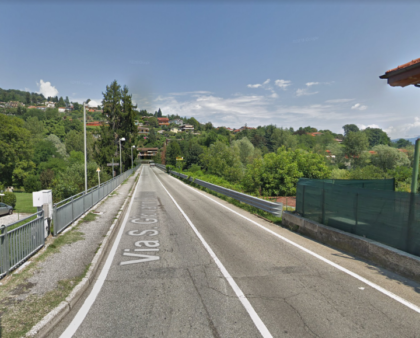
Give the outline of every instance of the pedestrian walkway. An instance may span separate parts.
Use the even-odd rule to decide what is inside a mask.
[[[131,176],[106,198],[91,209],[86,216],[57,238],[48,238],[45,248],[22,267],[4,279],[0,281],[0,337],[23,336],[27,331],[67,297],[70,292],[84,276],[104,238],[115,219],[135,181],[137,173]]]

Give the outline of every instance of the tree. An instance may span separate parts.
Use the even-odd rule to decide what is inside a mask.
[[[136,132],[135,120],[136,112],[132,103],[132,98],[127,87],[121,88],[117,81],[113,81],[110,86],[106,86],[106,91],[103,95],[103,113],[108,123],[102,126],[100,132],[100,137],[95,144],[94,151],[95,155],[95,159],[99,164],[103,165],[108,162],[119,153],[119,140],[124,137],[126,141],[121,143],[122,157],[123,164],[127,169],[131,164],[131,147],[134,143],[137,135]]]
[[[345,154],[349,156],[349,158],[354,158],[360,156],[361,153],[368,148],[369,142],[366,133],[349,131],[346,136],[346,137],[343,142],[345,149]]]
[[[162,117],[162,113],[160,107],[157,112],[157,117]]]
[[[165,161],[166,159],[166,164],[172,165],[176,165],[176,157],[182,155],[180,146],[178,142],[176,141],[171,141],[168,145],[166,149],[166,156]]]
[[[35,143],[34,146],[34,152],[33,161],[38,165],[42,162],[47,162],[50,158],[59,157],[59,155],[56,148],[54,144],[49,140],[43,139],[45,140],[40,140]]]
[[[65,144],[61,142],[59,138],[56,135],[50,134],[46,139],[51,142],[53,143],[57,150],[57,152],[61,157],[65,157],[67,155],[66,148]]]
[[[204,130],[207,131],[212,130],[214,128],[211,122],[207,122],[204,126]]]
[[[159,123],[156,117],[152,117],[148,119],[149,125],[151,128],[155,128],[159,127]]]
[[[149,132],[148,139],[148,143],[152,145],[154,145],[157,140],[156,132],[155,132],[154,128],[151,128]]]
[[[30,104],[31,102],[31,94],[28,92],[26,92],[25,98],[25,102],[26,104]]]
[[[251,160],[254,153],[254,148],[253,144],[249,141],[247,137],[245,137],[241,139],[233,142],[231,146],[239,148],[237,150],[239,153],[240,160],[243,165],[246,166],[250,161]]]
[[[24,127],[30,132],[33,139],[37,139],[41,138],[44,132],[44,124],[41,120],[40,122],[37,117],[28,117],[25,123]]]
[[[21,187],[23,184],[23,179],[32,171],[35,166],[31,159],[33,155],[33,146],[30,141],[31,137],[30,133],[24,126],[24,121],[19,118],[0,114],[0,175],[1,181],[7,185],[13,185],[13,174],[15,174],[16,183]]]
[[[385,171],[393,169],[397,167],[406,166],[408,167],[410,165],[410,161],[407,155],[395,148],[384,145],[376,145],[373,149],[376,153],[371,158],[372,164]]]
[[[385,145],[390,145],[391,141],[387,134],[381,129],[379,128],[366,128],[366,129],[362,131],[367,135],[369,142],[369,146],[372,147],[382,144]]]
[[[257,159],[249,166],[242,183],[247,192],[259,194],[265,196],[295,196],[297,183],[300,177],[319,179],[329,178],[331,172],[325,163],[324,156],[318,154],[310,153],[300,150],[288,150],[284,147],[280,147],[276,153],[269,153],[265,155],[263,159]]]
[[[70,106],[70,102],[68,96],[66,96],[65,103],[66,107],[69,107]]]
[[[276,128],[271,135],[271,141],[273,145],[273,150],[276,150],[275,151],[279,148],[283,146],[287,149],[295,149],[297,145],[297,138],[289,131],[285,129],[281,128]]]
[[[408,147],[412,146],[412,143],[408,140],[401,138],[391,144],[397,148],[402,149],[400,148],[404,149]]]
[[[28,175],[24,180],[23,187],[24,185],[25,192],[30,193],[35,192],[33,191],[38,191],[42,189],[42,187],[39,176],[35,175]]]
[[[349,133],[350,132],[358,132],[359,130],[359,128],[354,124],[347,124],[343,126],[344,134],[346,137]]]

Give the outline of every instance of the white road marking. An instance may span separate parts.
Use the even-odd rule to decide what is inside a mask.
[[[82,323],[87,315],[91,307],[95,301],[103,285],[109,271],[123,233],[130,214],[131,209],[138,187],[140,183],[141,175],[143,170],[141,170],[140,177],[137,184],[133,194],[125,217],[122,225],[120,229],[110,252],[105,263],[101,272],[91,292],[78,312],[64,332],[61,334],[60,338],[71,338],[75,333]]]
[[[162,183],[159,179],[158,179],[163,188],[167,193],[187,221],[210,255],[213,259],[225,278],[228,282],[234,291],[240,301],[250,316],[259,331],[264,338],[272,338],[271,334],[254,309],[242,291],[218,258],[202,236],[188,217]]]
[[[387,296],[418,313],[420,313],[420,307],[389,291],[378,285],[355,273],[339,265],[304,247],[282,236],[258,223],[228,207],[217,201],[197,190],[184,183],[184,184],[187,187],[217,204],[256,225],[262,229],[277,237],[303,251],[324,262],[349,275],[368,285]],[[180,183],[183,183],[179,180],[169,175],[173,179]]]

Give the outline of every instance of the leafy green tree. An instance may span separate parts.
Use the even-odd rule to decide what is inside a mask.
[[[230,147],[220,141],[218,141],[206,148],[200,156],[202,166],[206,169],[208,173],[224,178],[230,182],[240,182],[243,176],[243,166],[240,159],[239,150],[237,147]]]
[[[412,143],[408,140],[401,138],[394,142],[390,145],[400,149],[405,149],[412,146]]]
[[[289,130],[281,128],[276,128],[271,135],[271,141],[273,145],[273,149],[276,150],[281,147],[283,146],[287,149],[295,149],[297,146],[297,137],[293,135],[292,134]]]
[[[253,144],[249,141],[247,137],[242,138],[242,139],[235,141],[232,142],[232,146],[239,148],[236,150],[239,154],[240,160],[243,165],[245,166],[250,163],[251,160],[254,154],[254,148]]]
[[[38,165],[42,162],[46,162],[47,161],[51,158],[60,156],[58,153],[56,148],[54,144],[49,140],[43,139],[45,140],[40,140],[35,143],[34,146],[34,152],[33,161],[34,161],[36,165]]]
[[[13,176],[15,173],[15,179],[18,186],[22,186],[24,178],[32,171],[35,166],[32,161],[33,151],[33,146],[31,142],[31,136],[29,131],[24,126],[24,121],[19,118],[0,114],[0,175],[1,181],[7,185],[13,185]]]
[[[406,166],[408,167],[410,165],[410,161],[407,155],[395,148],[384,145],[376,145],[373,149],[376,153],[371,158],[372,164],[385,171],[393,169],[397,167]]]
[[[148,119],[149,125],[151,128],[155,128],[159,127],[159,123],[156,117],[152,117]]]
[[[172,165],[176,165],[176,157],[178,156],[182,156],[182,154],[180,146],[178,142],[174,140],[175,141],[171,141],[167,146],[166,151],[166,156],[165,161],[166,159],[166,164]]]
[[[135,122],[136,112],[132,103],[132,98],[127,87],[121,88],[117,81],[113,81],[110,86],[106,86],[106,91],[103,95],[103,113],[105,118],[108,123],[101,127],[100,136],[94,147],[95,159],[99,164],[104,165],[119,154],[119,140],[124,137],[126,141],[121,143],[122,156],[123,166],[120,170],[131,167],[131,146],[134,145],[137,136]]]
[[[163,116],[160,108],[159,108],[156,115],[158,116],[156,117],[162,117]]]
[[[257,159],[250,165],[248,165],[248,169],[242,181],[243,186],[247,192],[254,193],[266,196],[294,196],[296,193],[296,188],[297,182],[300,177],[304,177],[316,179],[322,179],[329,178],[331,173],[330,169],[325,164],[324,156],[299,150],[287,150],[283,147],[277,150],[277,153],[269,153],[265,155],[263,159]]]
[[[56,135],[50,134],[46,139],[52,143],[53,143],[57,150],[57,152],[61,157],[65,157],[67,155],[66,148],[65,144],[61,142],[59,138]]]
[[[31,102],[31,94],[28,92],[26,92],[25,98],[25,102],[26,104],[30,104]]]
[[[42,189],[47,189],[52,187],[53,180],[55,175],[53,170],[49,169],[47,169],[40,173],[39,179],[41,183]]]
[[[373,165],[367,165],[369,166],[361,167],[357,167],[350,170],[349,175],[349,179],[353,179],[357,180],[362,179],[382,179],[386,178],[386,174],[385,173],[382,169],[377,167]]]
[[[188,144],[188,146],[185,157],[185,162],[187,167],[191,167],[193,165],[198,165],[200,162],[200,156],[203,152],[203,148],[193,139]]]
[[[345,149],[345,154],[350,158],[354,158],[360,156],[360,155],[364,150],[368,149],[369,143],[366,133],[349,131],[346,136],[346,137],[343,142]]]
[[[155,128],[151,128],[148,135],[148,144],[153,145],[155,144],[157,140],[156,131],[153,129]]]
[[[25,192],[30,193],[35,192],[33,191],[38,191],[42,189],[42,187],[39,176],[37,175],[28,175],[24,180],[23,187],[24,185]]]
[[[17,201],[16,196],[14,193],[7,191],[5,192],[4,193],[3,202],[8,205],[13,206],[11,207],[15,208],[16,204]]]
[[[30,132],[33,139],[38,139],[42,138],[44,131],[44,124],[43,122],[38,120],[38,117],[28,117],[25,123],[24,127]]]
[[[346,136],[351,132],[359,132],[359,128],[354,124],[347,124],[343,126],[344,134],[344,136]]]
[[[379,128],[366,128],[366,129],[362,131],[367,135],[369,142],[369,146],[372,147],[382,144],[385,145],[390,145],[391,141],[387,134],[381,129]]]

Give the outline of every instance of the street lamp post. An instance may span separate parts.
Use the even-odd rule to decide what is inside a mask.
[[[131,154],[132,166],[132,170],[133,168],[133,148],[135,148],[135,146],[134,144],[131,148]]]
[[[83,112],[84,112],[83,116],[84,134],[84,163],[85,189],[85,194],[87,191],[87,156],[86,137],[86,109],[85,102],[83,102]]]
[[[122,172],[122,163],[121,148],[121,141],[125,141],[125,138],[124,137],[119,139],[120,156],[120,175]]]

